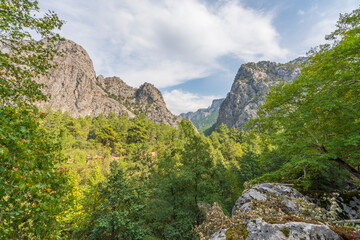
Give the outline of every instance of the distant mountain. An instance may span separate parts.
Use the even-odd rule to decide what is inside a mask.
[[[170,125],[176,125],[182,118],[174,115],[166,108],[166,104],[160,91],[151,84],[145,83],[138,88],[134,88],[129,86],[118,77],[113,77],[105,78],[101,75],[97,77],[96,76],[92,61],[86,51],[79,45],[69,40],[58,42],[58,50],[63,52],[62,56],[56,56],[54,62],[58,66],[51,71],[50,75],[41,77],[37,82],[46,84],[49,87],[42,89],[45,94],[52,97],[45,103],[39,105],[48,105],[54,110],[68,111],[73,117],[96,116],[102,113],[106,115],[112,112],[119,114],[125,114],[131,118],[143,112],[148,118],[156,123],[164,123]]]
[[[264,104],[265,93],[268,91],[270,86],[277,85],[281,82],[291,82],[301,73],[300,65],[304,62],[306,58],[298,58],[285,64],[283,64],[267,61],[263,61],[256,63],[251,63],[243,64],[238,71],[231,89],[227,96],[220,107],[219,114],[216,125],[217,127],[223,123],[225,124],[230,128],[235,127],[243,130],[245,122],[257,116],[256,113],[260,105]]]
[[[216,123],[218,116],[220,106],[224,99],[214,99],[210,107],[202,109],[200,109],[195,112],[182,113],[180,116],[191,121],[197,129],[201,129],[204,130],[210,127],[214,124]]]

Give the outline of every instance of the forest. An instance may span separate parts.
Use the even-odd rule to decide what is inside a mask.
[[[360,90],[360,9],[341,15],[335,31],[327,36],[328,43],[311,50],[298,78],[291,83],[283,83],[272,88],[266,97],[266,102],[258,112],[258,117],[247,124],[247,130],[229,129],[225,125],[198,132],[190,121],[182,120],[177,127],[154,123],[141,114],[129,120],[125,115],[108,114],[95,117],[73,118],[68,112],[54,111],[47,107],[39,110],[35,102],[46,101],[40,86],[33,79],[53,68],[51,60],[56,53],[56,43],[62,38],[55,32],[64,24],[53,11],[36,18],[32,13],[39,10],[37,1],[30,0],[12,1],[1,1],[0,8],[1,47],[9,48],[12,52],[0,51],[0,219],[0,239],[199,239],[196,228],[206,219],[199,206],[217,203],[226,215],[230,215],[234,203],[244,190],[258,183],[273,182],[290,184],[300,191],[320,191],[325,192],[340,191],[360,186],[360,104],[359,100]],[[36,41],[34,32],[47,41]]]

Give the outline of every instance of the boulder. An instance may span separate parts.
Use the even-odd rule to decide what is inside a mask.
[[[254,201],[266,201],[270,195],[281,196],[284,200],[284,204],[289,212],[297,212],[297,208],[296,204],[291,201],[292,199],[297,198],[303,198],[305,199],[303,195],[295,189],[282,184],[270,183],[263,183],[252,188],[246,192],[241,196],[239,198],[236,202],[234,207],[232,211],[232,215],[233,217],[237,215],[239,210],[242,214],[246,215],[246,213],[254,210],[251,207]]]
[[[250,221],[247,225],[247,229],[248,233],[247,240],[270,240],[293,239],[291,240],[300,239],[305,239],[309,240],[313,239],[324,240],[338,240],[342,239],[338,235],[327,226],[322,224],[316,224],[301,222],[289,222],[281,224],[271,224],[264,221],[260,219]]]

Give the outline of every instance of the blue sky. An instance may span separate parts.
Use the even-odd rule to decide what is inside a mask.
[[[168,107],[173,113],[192,111],[209,106],[212,99],[224,97],[230,89],[235,75],[241,64],[251,61],[269,60],[280,62],[287,62],[299,56],[304,56],[309,49],[323,43],[324,36],[333,30],[340,13],[345,13],[359,7],[359,0],[184,0],[180,1],[170,0],[39,0],[40,8],[44,10],[54,10],[66,23],[61,31],[63,36],[80,44],[86,49],[93,61],[96,73],[106,76],[118,76],[133,87],[138,87],[144,82],[150,82],[161,90]]]

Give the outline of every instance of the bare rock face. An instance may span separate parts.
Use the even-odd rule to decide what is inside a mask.
[[[138,111],[142,112],[156,123],[161,123],[161,122],[165,123],[169,125],[174,125],[179,122],[182,118],[178,116],[174,116],[166,107],[166,105],[162,95],[160,91],[151,84],[149,83],[145,83],[139,87],[136,91],[135,95],[136,103],[140,103]]]
[[[256,63],[248,63],[241,66],[236,76],[233,84],[231,90],[224,101],[221,105],[217,122],[217,127],[223,123],[225,124],[230,128],[235,127],[239,129],[244,129],[244,124],[252,118],[257,117],[256,113],[260,105],[264,104],[265,93],[268,91],[270,86],[277,85],[281,82],[292,82],[300,73],[300,64],[305,61],[305,58],[298,58],[285,64],[275,63],[276,62],[263,61]]]
[[[48,86],[43,91],[46,95],[52,97],[46,102],[39,105],[48,105],[54,110],[68,111],[72,117],[84,117],[88,115],[95,116],[102,114],[107,115],[111,112],[118,114],[125,114],[131,118],[141,113],[145,113],[148,119],[158,123],[164,122],[169,125],[176,125],[182,118],[175,116],[168,110],[159,90],[152,85],[146,83],[138,89],[127,85],[124,81],[117,77],[113,77],[105,78],[101,75],[96,77],[92,61],[86,51],[79,45],[69,40],[58,42],[58,50],[64,54],[55,57],[54,62],[57,66],[56,68],[51,70],[50,75],[41,77],[37,82],[46,84]]]

